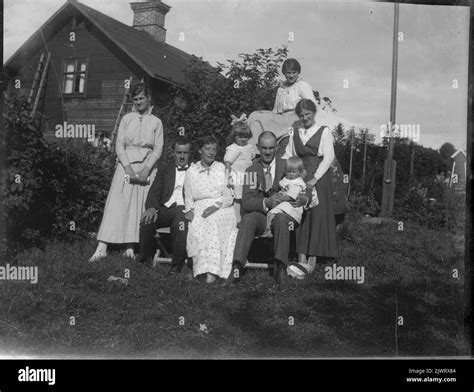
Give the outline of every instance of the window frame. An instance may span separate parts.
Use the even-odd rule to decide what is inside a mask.
[[[89,70],[89,57],[83,56],[79,56],[77,57],[68,57],[62,59],[62,77],[60,89],[60,93],[63,98],[87,98],[87,89]],[[65,87],[66,79],[67,75],[74,75],[81,74],[84,73],[84,85],[83,92],[77,92],[65,93]],[[72,61],[76,62],[75,66],[76,72],[66,72],[66,64]],[[86,66],[85,72],[77,71],[78,63],[84,61]]]

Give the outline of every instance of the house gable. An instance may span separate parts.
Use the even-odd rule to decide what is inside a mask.
[[[43,44],[44,40],[56,34],[73,16],[85,19],[87,23],[92,24],[116,45],[151,77],[161,80],[174,85],[182,86],[185,82],[185,72],[188,62],[194,57],[172,46],[162,42],[158,42],[145,32],[124,24],[112,18],[74,0],[68,0],[66,4],[59,10],[35,33],[27,41],[6,63],[4,67],[10,75],[14,75],[16,70]]]
[[[135,82],[144,78],[152,87],[155,105],[163,106],[168,102],[170,86],[180,86],[184,81],[185,67],[192,56],[161,42],[156,42],[145,32],[134,29],[75,1],[68,1],[9,59],[5,66],[7,77],[21,79],[22,95],[28,95],[34,80],[41,53],[51,53],[51,60],[45,80],[45,86],[38,110],[42,117],[41,127],[45,135],[51,137],[54,133],[55,126],[66,121],[70,123],[93,123],[97,132],[112,133],[125,91],[125,82],[132,76]],[[85,59],[87,67],[86,87],[84,93],[77,96],[64,93],[64,63],[72,59]],[[161,65],[154,58],[160,57]],[[73,32],[74,39],[70,40]]]

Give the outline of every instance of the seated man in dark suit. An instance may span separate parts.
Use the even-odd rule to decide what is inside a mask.
[[[181,271],[186,259],[186,250],[187,224],[184,215],[184,180],[190,157],[191,145],[185,137],[179,137],[173,146],[174,161],[159,167],[154,181],[150,188],[145,205],[146,210],[141,219],[139,240],[140,244],[140,252],[138,261],[142,263],[147,262],[155,253],[157,248],[156,233],[157,228],[170,227],[172,252],[173,253],[170,272]]]
[[[233,266],[231,275],[234,283],[239,281],[254,237],[263,233],[266,227],[266,213],[282,201],[279,192],[279,182],[285,175],[285,165],[286,161],[276,156],[277,138],[272,132],[266,131],[259,135],[258,146],[260,157],[255,163],[246,170],[245,182],[243,186],[242,203],[243,216],[240,224],[233,256]],[[285,284],[287,279],[286,268],[288,263],[291,227],[296,228],[297,222],[287,214],[277,214],[271,224],[274,240],[274,267],[273,276],[278,284]],[[309,200],[308,195],[300,195],[292,205],[297,206],[304,206]]]

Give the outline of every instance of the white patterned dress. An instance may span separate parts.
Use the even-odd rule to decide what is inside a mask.
[[[197,276],[206,273],[211,273],[225,279],[229,277],[232,266],[232,260],[226,257],[228,253],[229,239],[236,226],[236,217],[232,207],[233,199],[229,189],[226,185],[225,168],[223,163],[214,161],[210,167],[203,166],[201,162],[192,165],[186,172],[184,189],[185,193],[185,212],[193,210],[194,216],[188,227],[187,242],[187,255],[193,258],[193,275]],[[213,205],[221,206],[218,210],[206,218],[201,216],[206,208]]]

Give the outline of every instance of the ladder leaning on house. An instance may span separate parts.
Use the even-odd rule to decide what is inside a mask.
[[[39,103],[40,97],[42,97],[43,90],[46,79],[47,74],[49,65],[51,58],[51,54],[49,51],[46,60],[44,52],[42,52],[40,58],[36,72],[29,95],[27,101],[31,104],[33,100],[33,104],[31,117],[34,118]]]
[[[125,90],[120,108],[114,126],[111,136],[111,151],[115,153],[115,144],[117,136],[119,126],[122,118],[124,114],[126,114],[127,109],[127,105],[129,105],[130,95],[130,86],[132,85],[133,77],[131,76],[129,80],[128,86]]]

